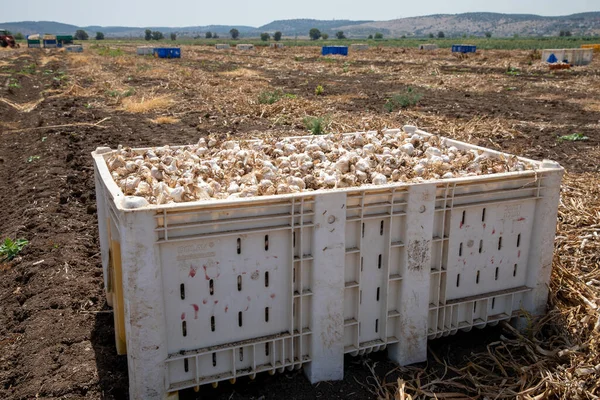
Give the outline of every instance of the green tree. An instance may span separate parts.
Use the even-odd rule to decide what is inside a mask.
[[[327,40],[329,37],[330,36],[326,33],[323,33],[321,36],[323,40]]]
[[[14,37],[17,40],[22,40],[24,39],[24,35],[21,33],[19,32],[15,34]]]
[[[278,31],[276,31],[273,36],[273,39],[276,41],[280,41],[282,36],[282,32]]]
[[[219,37],[219,36],[215,31],[212,35],[213,40],[214,39],[218,39]]]
[[[319,29],[315,28],[311,28],[309,32],[309,36],[311,40],[316,40],[320,38],[321,37],[321,33]]]
[[[437,35],[438,38],[445,38],[445,33],[443,31],[439,31]]]
[[[83,30],[77,30],[74,36],[74,39],[79,40],[87,40],[89,39],[89,35]]]
[[[490,38],[492,37],[492,33],[490,32],[486,32],[485,34],[486,38]]]
[[[159,40],[164,39],[164,36],[162,32],[158,31],[153,31],[152,34],[152,39],[155,40]]]
[[[565,31],[565,37],[571,37],[572,35],[571,31]]]
[[[177,39],[177,34],[173,32],[171,33],[170,34],[170,38],[173,42],[174,41]]]
[[[338,31],[336,34],[336,38],[341,40],[342,39],[346,39],[346,38],[343,31]]]
[[[374,37],[374,39],[379,40],[383,39],[383,34],[381,33],[376,33]]]
[[[371,34],[369,34],[368,37],[368,39],[373,39],[373,35]]]
[[[233,40],[234,39],[238,39],[239,35],[239,31],[236,29],[234,28],[229,31],[229,32]]]
[[[146,41],[150,41],[152,38],[152,31],[150,29],[146,29],[145,32],[145,39]]]
[[[95,39],[98,40],[104,40],[105,38],[104,33],[100,32],[97,32],[96,35]]]
[[[213,36],[211,32],[206,32],[205,37],[207,39],[211,39]]]
[[[260,37],[261,39],[261,41],[268,41],[270,38],[270,34],[265,32],[266,33],[261,33]]]
[[[432,33],[430,33],[429,36],[429,38],[434,38],[434,34]]]

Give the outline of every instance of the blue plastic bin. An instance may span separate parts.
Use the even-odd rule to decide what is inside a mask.
[[[476,46],[472,45],[453,45],[452,48],[452,52],[455,53],[476,53]]]
[[[340,55],[347,56],[348,54],[348,47],[346,46],[323,46],[322,49],[322,54],[323,56],[328,55]]]
[[[153,52],[154,55],[159,58],[181,58],[181,52],[180,48],[155,48]]]

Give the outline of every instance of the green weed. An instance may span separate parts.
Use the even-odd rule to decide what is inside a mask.
[[[135,94],[135,89],[131,88],[127,90],[122,92],[115,90],[106,90],[105,94],[110,97],[129,97]],[[89,107],[85,106],[88,108],[91,108]]]
[[[324,90],[323,86],[319,85],[315,88],[315,95],[319,96],[324,94]]]
[[[98,53],[100,56],[117,57],[122,56],[124,55],[124,51],[120,48],[100,47],[98,49]]]
[[[35,63],[32,63],[27,65],[17,73],[27,75],[35,74],[36,70],[36,65]]]
[[[29,156],[27,160],[27,163],[32,163],[32,162],[40,160],[41,157],[39,156]]]
[[[388,112],[392,112],[397,109],[401,108],[405,108],[416,105],[421,99],[422,95],[411,88],[413,87],[409,87],[405,93],[396,94],[391,97],[387,101],[384,106]]]
[[[580,133],[572,133],[574,134],[560,136],[558,139],[560,141],[572,141],[570,142],[579,141],[586,141],[590,138]]]
[[[306,128],[309,131],[314,135],[320,135],[325,134],[326,127],[327,123],[326,119],[322,117],[305,117],[303,121]]]
[[[10,261],[14,259],[29,242],[24,239],[15,239],[14,241],[7,237],[4,242],[0,246],[0,261],[4,262],[5,261]]]
[[[511,66],[509,65],[507,69],[506,74],[512,76],[517,76],[521,73],[519,69]]]
[[[258,100],[260,104],[273,104],[280,100],[284,95],[283,91],[279,89],[272,91],[264,91],[259,94]]]

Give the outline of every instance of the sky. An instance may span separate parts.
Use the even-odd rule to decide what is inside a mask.
[[[373,2],[361,0],[356,1],[322,0],[260,0],[256,1],[238,0],[176,0],[172,1],[144,0],[80,0],[28,0],[23,2],[15,1],[9,2],[10,6],[1,8],[0,21],[5,22],[28,21],[53,21],[82,26],[98,25],[105,26],[126,26],[143,27],[150,26],[173,27],[215,25],[245,25],[257,27],[279,19],[309,18],[316,19],[387,20],[415,16],[446,13],[480,12],[523,13],[551,16],[562,15],[591,11],[600,11],[600,2],[596,0],[506,0],[492,2],[477,0],[433,0],[423,1],[377,0]]]

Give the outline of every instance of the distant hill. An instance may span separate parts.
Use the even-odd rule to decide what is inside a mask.
[[[348,27],[373,22],[375,21],[361,21],[339,20],[326,20],[304,19],[292,19],[290,20],[278,20],[262,26],[257,29],[261,32],[267,32],[271,33],[277,31],[281,31],[285,36],[301,35],[308,36],[309,29],[316,28],[323,32],[330,33],[334,31],[338,31],[341,26]]]
[[[72,25],[49,21],[24,21],[20,22],[14,22],[0,23],[0,28],[8,30],[14,33],[19,32],[25,35],[38,33],[43,34],[73,34],[79,27]]]
[[[381,32],[390,37],[410,36],[425,37],[431,34],[437,35],[438,31],[443,31],[446,36],[483,35],[487,32],[491,32],[494,37],[509,37],[514,35],[527,36],[557,36],[561,30],[571,31],[573,35],[587,35],[600,34],[600,12],[581,13],[567,16],[549,17],[525,14],[510,14],[488,13],[468,13],[452,15],[448,14],[443,14],[366,23],[357,25],[353,24],[339,27],[348,37],[361,36]]]
[[[239,30],[241,37],[257,37],[262,32],[270,32],[281,31],[284,36],[307,36],[310,28],[316,28],[331,35],[342,29],[348,37],[362,37],[379,32],[388,37],[412,36],[423,37],[443,31],[447,37],[459,37],[465,35],[483,35],[490,31],[494,37],[509,37],[514,35],[527,36],[556,36],[562,30],[571,31],[573,35],[600,35],[600,12],[590,12],[563,16],[549,17],[527,14],[507,14],[479,12],[478,13],[450,14],[442,14],[382,21],[323,20],[305,19],[278,20],[260,27],[219,25],[179,27],[111,27],[93,26],[81,27],[49,21],[29,21],[0,23],[0,28],[25,34],[41,33],[58,34],[72,34],[78,29],[83,29],[92,35],[99,30],[109,37],[135,38],[144,36],[145,29],[157,30],[167,34],[173,32],[185,37],[203,37],[206,32],[215,32],[225,38],[233,27]]]

